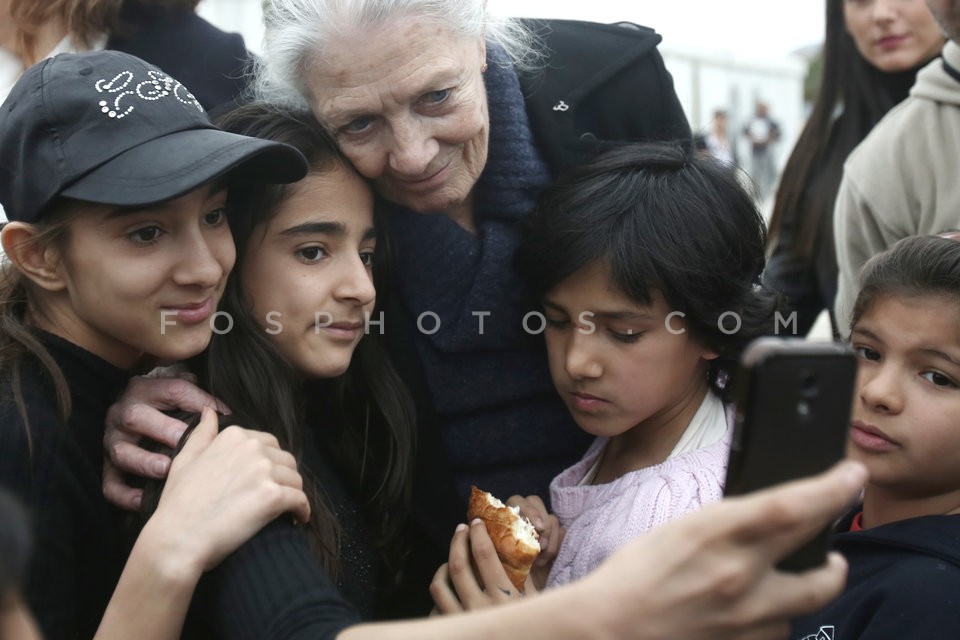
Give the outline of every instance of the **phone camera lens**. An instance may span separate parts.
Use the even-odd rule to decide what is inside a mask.
[[[803,398],[812,398],[817,396],[819,392],[819,384],[815,373],[809,370],[801,372],[801,376],[799,388],[799,395]]]

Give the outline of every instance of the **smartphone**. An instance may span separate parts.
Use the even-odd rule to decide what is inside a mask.
[[[725,487],[725,495],[738,495],[825,471],[844,456],[853,398],[857,363],[850,346],[829,342],[812,342],[800,339],[764,337],[750,343],[743,354],[735,384],[736,415]],[[826,561],[830,532],[829,528],[779,563],[778,568],[789,571],[800,571],[822,565]]]

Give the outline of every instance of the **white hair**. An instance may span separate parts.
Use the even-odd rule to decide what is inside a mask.
[[[414,16],[419,20],[445,25],[463,36],[482,37],[501,48],[512,66],[519,71],[535,69],[542,57],[539,39],[517,20],[490,16],[486,10],[486,0],[262,0],[265,29],[262,57],[256,62],[255,89],[258,99],[287,106],[306,107],[309,103],[306,79],[312,62],[320,58],[335,35],[367,28],[381,26],[398,17]]]

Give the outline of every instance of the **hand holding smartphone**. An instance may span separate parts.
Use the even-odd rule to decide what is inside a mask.
[[[794,479],[823,472],[844,457],[857,368],[855,356],[848,346],[834,343],[778,338],[761,338],[751,343],[743,354],[735,387],[736,417],[725,486],[725,495],[739,495]],[[782,561],[778,567],[791,572],[823,565],[829,546],[829,530],[825,530],[814,539]]]

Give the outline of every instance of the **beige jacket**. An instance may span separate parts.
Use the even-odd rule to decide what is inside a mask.
[[[835,313],[842,335],[848,335],[853,304],[858,290],[858,275],[864,263],[872,256],[904,237],[921,234],[933,234],[960,227],[960,81],[948,74],[944,67],[945,60],[952,68],[960,70],[960,45],[950,40],[943,50],[944,59],[936,58],[920,71],[909,97],[889,112],[847,159],[834,211],[834,230],[839,276]]]

